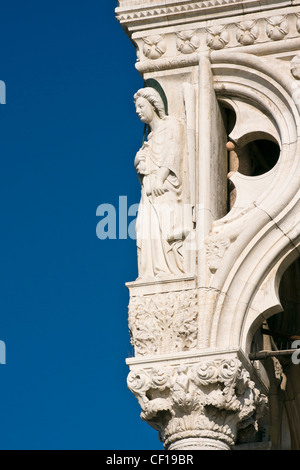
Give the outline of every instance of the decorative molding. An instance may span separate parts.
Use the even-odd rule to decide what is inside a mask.
[[[127,382],[129,388],[134,394],[138,400],[142,410],[141,417],[157,430],[166,448],[176,449],[176,442],[184,440],[188,438],[209,440],[210,444],[204,447],[221,448],[232,448],[241,430],[246,441],[252,430],[256,432],[259,420],[265,413],[267,406],[267,400],[250,378],[249,373],[238,359],[231,359],[227,358],[201,362],[194,365],[185,364],[177,367],[165,367],[142,370],[132,370],[129,374]]]
[[[209,14],[215,16],[224,17],[224,10],[227,14],[232,10],[236,14],[245,14],[245,11],[259,12],[263,10],[275,8],[272,2],[268,5],[263,5],[257,0],[245,0],[242,2],[239,0],[206,0],[202,1],[184,0],[167,0],[163,7],[160,1],[149,3],[149,0],[131,0],[133,1],[120,0],[119,5],[116,9],[117,18],[121,24],[132,24],[157,20],[164,21],[167,16],[168,20],[177,19],[184,23],[187,15],[198,20],[206,20]],[[291,6],[290,2],[285,0],[281,1],[276,0],[276,8]]]
[[[257,48],[253,53],[260,55],[278,53],[298,49],[292,43],[300,40],[300,13],[288,13],[290,14],[253,19],[236,23],[216,23],[210,26],[204,27],[197,23],[197,27],[186,31],[182,30],[164,34],[164,36],[154,35],[147,36],[136,40],[138,45],[138,60],[135,66],[140,73],[144,73],[198,65],[200,53],[228,49],[235,52],[242,48],[246,51],[252,53],[251,48]],[[272,46],[276,42],[276,49]],[[177,50],[177,55],[173,53]]]
[[[207,1],[195,2],[190,1],[186,2],[178,2],[174,6],[174,2],[169,6],[161,7],[161,5],[148,7],[142,7],[141,2],[138,2],[138,4],[123,4],[122,7],[128,6],[132,7],[137,6],[133,11],[127,10],[127,12],[122,12],[120,7],[116,9],[117,19],[122,23],[131,20],[136,20],[153,18],[168,15],[176,15],[188,12],[197,12],[207,8],[218,6],[227,5],[229,4],[234,5],[241,2],[238,0],[234,0],[230,2],[227,0],[205,0]]]
[[[159,59],[155,60],[150,60],[148,59],[136,62],[136,69],[141,73],[151,72],[171,69],[178,68],[186,67],[196,65],[199,63],[199,52],[195,52],[190,54],[181,54],[177,56],[170,57],[166,57]]]
[[[196,348],[197,340],[197,317],[198,313],[197,304],[197,289],[183,290],[183,291],[141,296],[131,297],[129,305],[129,326],[131,337],[131,343],[135,350],[135,357],[162,354],[169,352],[176,352],[192,350]]]

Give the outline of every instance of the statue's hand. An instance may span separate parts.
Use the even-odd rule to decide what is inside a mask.
[[[138,166],[140,162],[145,162],[146,158],[146,154],[144,150],[139,150],[136,155],[134,162],[135,167],[137,167]]]
[[[144,175],[146,174],[146,152],[142,149],[137,152],[134,163],[137,173]]]
[[[153,184],[152,190],[152,194],[157,197],[165,193],[164,182],[158,178],[156,178]]]
[[[138,173],[142,175],[146,175],[146,166],[145,162],[141,161],[136,167],[137,174]]]

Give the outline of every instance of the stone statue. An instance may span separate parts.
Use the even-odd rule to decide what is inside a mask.
[[[163,101],[160,95],[154,88],[146,87],[139,90],[134,96],[136,111],[141,121],[148,126],[149,132],[147,138],[136,155],[134,164],[141,184],[141,200],[136,225],[138,256],[139,278],[163,277],[185,273],[183,250],[183,242],[190,230],[187,218],[184,212],[188,213],[188,200],[186,179],[188,175],[185,162],[186,142],[184,125],[180,120],[166,115]]]

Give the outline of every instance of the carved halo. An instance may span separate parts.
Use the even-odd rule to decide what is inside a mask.
[[[168,114],[168,101],[165,93],[162,87],[158,81],[152,78],[144,81],[144,87],[150,87],[156,90],[159,94],[164,104],[165,112],[167,116]]]

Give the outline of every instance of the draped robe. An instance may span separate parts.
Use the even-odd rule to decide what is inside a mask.
[[[182,251],[183,242],[190,229],[184,216],[185,212],[184,205],[188,203],[188,198],[184,182],[187,178],[187,173],[185,161],[185,134],[183,124],[175,118],[165,117],[161,121],[158,127],[148,135],[148,139],[139,151],[143,151],[145,158],[144,162],[136,167],[141,184],[141,199],[137,219],[136,227],[138,256],[139,278],[184,274],[184,261]],[[158,172],[161,167],[168,169],[168,175],[164,182],[164,194],[155,197],[152,190]]]

